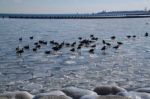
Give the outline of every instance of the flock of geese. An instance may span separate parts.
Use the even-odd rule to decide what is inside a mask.
[[[51,48],[50,48],[43,53],[48,54],[53,54],[59,52],[64,48],[68,48],[71,53],[76,53],[74,52],[81,53],[81,49],[85,47],[88,48],[89,48],[88,53],[93,54],[95,53],[95,49],[97,45],[96,43],[99,39],[100,38],[93,36],[95,35],[90,35],[89,39],[85,39],[81,37],[78,37],[78,41],[79,42],[75,41],[71,43],[66,42],[62,41],[64,42],[57,42],[53,40],[49,41],[41,40],[36,41],[32,47],[28,45],[22,46],[24,47],[17,46],[16,49],[16,53],[17,55],[21,55],[27,50],[32,50],[33,52],[37,52],[38,50],[42,48],[42,46],[47,46],[49,43],[51,46]],[[103,44],[101,49],[100,49],[104,54],[105,52],[105,50],[111,47],[112,48],[116,50],[122,45],[123,45],[123,42],[117,42],[116,40],[117,44],[116,45],[110,44],[112,43],[105,40],[102,40],[102,44]],[[136,35],[127,35],[126,38],[128,39],[132,38],[136,38]],[[114,41],[116,38],[116,36],[112,36],[110,37],[111,41]],[[23,42],[23,38],[21,36],[19,39],[19,42]],[[148,35],[150,34],[146,32],[144,35],[146,37],[150,36]],[[32,36],[28,38],[31,39],[29,40],[33,40],[35,38]]]

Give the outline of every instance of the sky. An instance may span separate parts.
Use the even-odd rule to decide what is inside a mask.
[[[100,12],[104,10],[108,11],[112,11],[133,10],[144,10],[146,7],[149,11],[150,7],[150,0],[0,0],[0,13],[27,13],[32,14],[30,13],[45,14],[62,14],[67,13],[65,14],[72,13],[95,13]]]

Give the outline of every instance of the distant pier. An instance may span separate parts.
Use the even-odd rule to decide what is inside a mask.
[[[0,14],[0,18],[11,18],[26,19],[105,19],[120,18],[150,18],[150,11],[115,11],[113,12],[104,12],[92,14]]]

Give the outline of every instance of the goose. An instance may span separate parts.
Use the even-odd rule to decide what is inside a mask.
[[[146,31],[145,36],[146,37],[150,36],[149,35]]]
[[[75,48],[73,48],[69,50],[72,52],[75,52]]]
[[[29,45],[25,45],[27,46],[24,46],[24,49],[29,49]]]
[[[45,54],[50,54],[52,52],[50,51],[45,51]]]
[[[22,41],[22,37],[21,38],[20,36],[19,41]]]
[[[31,36],[30,38],[32,41],[33,37],[33,36]]]
[[[89,52],[90,54],[94,54],[94,49],[90,49]]]
[[[113,40],[117,38],[114,36],[111,37],[112,41]]]

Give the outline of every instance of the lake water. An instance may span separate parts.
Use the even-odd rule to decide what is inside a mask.
[[[150,32],[150,18],[142,18],[140,19],[94,19],[90,20],[84,19],[83,20],[77,19],[54,19],[56,20],[50,19],[41,20],[35,19],[0,19],[0,93],[8,91],[21,90],[25,90],[30,92],[34,94],[41,92],[47,92],[51,90],[58,89],[68,86],[77,86],[82,88],[91,89],[99,85],[117,85],[124,88],[131,89],[142,87],[150,86],[150,37],[143,37],[146,32]],[[44,51],[51,49],[52,44],[43,45],[37,52],[33,52],[32,49],[35,41],[42,40],[48,41],[54,40],[58,42],[74,42],[74,41],[78,42],[78,36],[82,37],[88,40],[91,34],[94,34],[94,36],[100,38],[94,43],[97,45],[95,49],[95,54],[89,54],[88,52],[90,48],[83,47],[81,50],[81,54],[82,55],[68,51],[72,48],[64,48],[61,50],[61,54],[46,55]],[[102,45],[103,47],[102,41],[103,39],[115,46],[118,40],[124,43],[121,47],[117,50],[111,47],[106,50],[105,54],[101,51]],[[18,46],[22,47],[29,44],[30,46],[30,50],[26,50],[21,56],[16,55],[16,47]],[[128,35],[135,35],[138,37],[128,39],[125,37]],[[110,36],[116,36],[116,40],[111,41]],[[19,42],[19,37],[23,38],[22,42]],[[29,39],[30,36],[34,36],[33,40]]]

